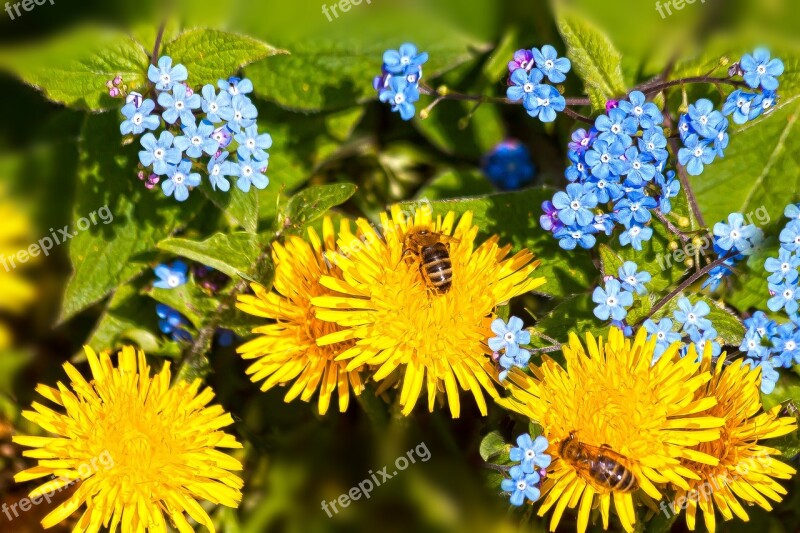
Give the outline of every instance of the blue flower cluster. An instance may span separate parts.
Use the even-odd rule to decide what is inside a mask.
[[[761,388],[764,393],[771,393],[779,376],[777,368],[789,368],[800,363],[800,314],[798,314],[798,300],[800,300],[800,290],[798,286],[798,270],[800,266],[800,204],[789,204],[784,211],[785,216],[790,219],[779,235],[780,249],[778,257],[771,257],[766,260],[765,267],[770,295],[766,305],[772,312],[784,312],[789,320],[783,324],[769,318],[759,310],[744,322],[747,330],[740,348],[746,355],[745,361],[753,367],[760,366],[762,370],[762,379]]]
[[[410,43],[405,43],[397,50],[385,50],[383,57],[382,73],[374,78],[373,87],[378,93],[380,101],[391,105],[392,112],[398,112],[403,120],[410,121],[416,114],[414,103],[420,99],[419,84],[422,77],[422,66],[428,59],[428,53],[418,53],[416,46]]]
[[[515,366],[521,368],[527,367],[531,355],[529,351],[519,346],[530,344],[531,335],[528,330],[523,329],[524,323],[519,317],[511,316],[507,323],[500,318],[495,319],[491,325],[491,329],[497,336],[488,339],[489,348],[495,353],[494,357],[503,369],[498,376],[501,381],[506,378],[509,370]]]
[[[745,217],[740,213],[730,213],[727,222],[717,222],[713,228],[713,250],[719,258],[727,257],[723,264],[717,266],[710,271],[702,287],[713,291],[717,289],[723,279],[731,275],[735,264],[754,252],[759,248],[763,240],[763,232],[754,224],[745,224]]]
[[[509,468],[510,479],[502,479],[501,488],[504,492],[510,493],[510,503],[515,506],[521,506],[527,500],[534,502],[540,498],[540,484],[546,475],[546,469],[551,465],[551,456],[544,453],[549,446],[548,440],[543,436],[537,436],[534,440],[528,433],[520,435],[516,440],[518,447],[512,447],[509,456],[512,461],[520,463]]]
[[[721,112],[714,109],[713,103],[707,99],[701,99],[688,107],[688,113],[681,115],[678,128],[683,145],[678,152],[678,160],[680,164],[685,166],[687,173],[691,175],[699,175],[704,171],[704,166],[713,162],[715,158],[724,156],[724,149],[728,146],[729,138],[727,131],[729,122]]]
[[[179,341],[190,342],[192,339],[191,334],[185,329],[189,324],[188,320],[178,311],[164,304],[157,304],[156,308],[156,312],[159,319],[159,329],[166,335],[170,335],[174,340]],[[170,264],[159,264],[154,268],[154,272],[158,280],[152,285],[157,288],[168,289],[174,289],[183,285],[187,282],[188,266],[182,260],[176,260]]]
[[[567,105],[565,99],[553,85],[543,82],[545,78],[552,83],[560,83],[564,81],[571,67],[569,59],[563,57],[559,58],[557,52],[552,45],[544,45],[541,50],[537,48],[518,50],[508,65],[509,75],[507,97],[512,101],[516,102],[521,101],[523,106],[529,115],[537,118],[543,122],[551,122],[555,120],[557,113],[563,111]]]
[[[573,133],[568,153],[571,164],[564,173],[570,183],[565,190],[557,192],[552,200],[542,203],[544,213],[540,218],[540,224],[543,229],[553,232],[563,249],[571,250],[578,246],[587,250],[595,245],[598,231],[611,235],[617,223],[625,227],[619,238],[623,246],[631,245],[635,250],[642,250],[642,243],[652,238],[651,210],[658,208],[664,215],[672,211],[671,200],[681,189],[673,171],[665,171],[668,154],[666,147],[667,141],[661,124],[664,119],[654,103],[646,101],[643,93],[634,90],[626,101],[612,102],[607,113],[599,116],[590,130],[578,129]]]
[[[484,173],[496,187],[502,190],[515,190],[532,182],[536,171],[528,150],[521,142],[513,139],[508,139],[497,144],[485,157],[483,163],[483,169]]]
[[[733,119],[736,124],[743,124],[771,111],[777,101],[778,77],[784,72],[784,63],[778,58],[772,58],[768,48],[757,48],[753,54],[745,54],[738,63],[732,66],[729,72],[732,75],[741,75],[747,87],[761,91],[756,93],[739,89],[732,92],[727,98],[723,105],[722,111],[726,116],[733,115]]]
[[[700,299],[694,305],[687,297],[681,297],[677,303],[677,307],[673,313],[672,318],[663,318],[657,323],[651,319],[646,320],[643,325],[648,333],[648,341],[655,336],[656,342],[653,363],[655,363],[672,343],[681,341],[694,343],[699,355],[703,354],[707,343],[711,342],[712,357],[719,357],[721,350],[721,346],[716,340],[718,334],[712,323],[707,317],[711,311],[709,305]],[[686,355],[688,349],[684,346],[681,352],[681,356]]]
[[[163,192],[179,201],[186,201],[191,189],[200,185],[201,175],[197,170],[205,171],[213,189],[227,192],[230,188],[229,177],[236,177],[236,186],[244,192],[249,192],[250,188],[264,189],[269,181],[265,174],[272,140],[269,134],[259,134],[256,122],[258,114],[257,109],[246,95],[254,90],[251,80],[233,77],[218,81],[217,88],[207,83],[197,95],[186,83],[189,74],[183,65],[173,65],[171,57],[163,56],[158,61],[158,66],[150,65],[147,78],[155,85],[160,116],[152,114],[157,104],[151,99],[143,99],[139,93],[128,93],[122,112],[125,118],[120,127],[121,133],[139,135],[148,130],[156,130],[164,123],[164,129],[157,135],[147,132],[140,139],[143,150],[139,152],[139,161],[144,168],[152,168],[149,182],[159,182],[158,176],[166,176],[161,185]],[[208,162],[198,161],[208,155]]]
[[[597,304],[594,310],[594,315],[601,320],[611,319],[615,325],[627,333],[630,329],[624,323],[630,309],[634,302],[634,294],[641,296],[646,295],[648,291],[644,284],[651,281],[652,277],[648,271],[639,271],[638,265],[631,261],[626,261],[618,270],[618,277],[608,277],[605,281],[605,288],[596,287],[592,295],[593,302]]]

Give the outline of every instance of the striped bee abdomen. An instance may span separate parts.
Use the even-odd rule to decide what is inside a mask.
[[[430,283],[438,292],[443,293],[447,292],[450,288],[452,284],[452,265],[447,247],[443,242],[437,242],[431,245],[423,247],[421,252],[422,264],[422,271]]]
[[[590,470],[592,477],[603,485],[620,492],[629,492],[635,490],[639,487],[636,478],[631,471],[616,460],[608,456],[600,455],[593,464]]]

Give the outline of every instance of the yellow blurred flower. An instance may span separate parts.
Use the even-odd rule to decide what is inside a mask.
[[[256,295],[241,295],[237,307],[244,312],[275,321],[252,330],[258,337],[240,346],[238,350],[244,359],[256,361],[247,370],[253,382],[264,380],[261,389],[265,391],[277,385],[284,385],[294,381],[285,396],[286,403],[299,397],[308,402],[319,388],[318,410],[320,414],[326,414],[333,392],[337,392],[339,410],[343,412],[348,408],[351,387],[357,396],[364,389],[358,368],[346,369],[346,362],[336,361],[336,357],[355,343],[350,340],[319,346],[316,340],[342,330],[337,325],[320,320],[317,316],[318,310],[311,305],[312,298],[333,293],[319,282],[324,275],[341,280],[341,271],[329,263],[323,256],[324,252],[336,250],[336,239],[332,221],[326,217],[323,222],[323,236],[322,241],[313,229],[309,229],[310,244],[301,238],[294,236],[288,237],[284,246],[274,242],[272,252],[275,269],[273,290],[269,291],[258,284],[251,284]],[[346,222],[341,226],[349,233]]]
[[[235,438],[220,430],[234,422],[221,406],[207,406],[215,396],[209,388],[200,391],[201,382],[170,384],[169,362],[152,378],[143,352],[125,346],[119,355],[118,366],[114,367],[108,354],[97,355],[87,346],[86,353],[94,380],[88,382],[69,362],[63,366],[71,381],[69,389],[60,382],[57,389],[40,384],[36,391],[59,407],[58,411],[36,402],[23,415],[56,437],[16,436],[12,441],[31,448],[23,455],[39,460],[39,465],[15,475],[16,482],[53,477],[29,494],[38,500],[78,481],[78,487],[71,497],[42,520],[42,526],[49,528],[64,520],[85,504],[86,508],[73,531],[97,532],[104,526],[114,533],[119,525],[123,531],[168,532],[164,514],[181,533],[194,532],[184,513],[213,532],[214,525],[198,499],[237,508],[241,500],[242,481],[233,471],[243,470],[240,462],[216,448],[242,448]]]
[[[716,466],[718,459],[692,448],[702,443],[718,440],[723,420],[706,412],[717,403],[714,397],[697,396],[697,392],[712,378],[708,371],[701,371],[693,346],[685,358],[678,357],[679,343],[674,344],[651,366],[656,339],[646,342],[646,331],[642,328],[633,342],[625,338],[620,330],[611,327],[607,342],[587,334],[585,348],[574,333],[562,348],[566,361],[566,368],[547,358],[540,368],[531,364],[532,376],[514,368],[509,374],[511,396],[500,400],[501,405],[525,415],[541,425],[550,443],[549,453],[554,459],[541,488],[543,500],[538,512],[541,517],[554,507],[550,528],[554,531],[566,508],[578,507],[578,532],[586,531],[591,509],[599,505],[604,528],[608,528],[611,501],[625,530],[632,531],[636,520],[633,495],[651,504],[663,497],[658,485],[669,484],[688,490],[690,480],[700,478],[695,472],[682,464],[682,459]],[[577,441],[598,448],[605,445],[624,457],[624,466],[635,475],[639,488],[631,492],[612,490],[593,480],[585,465],[577,467],[560,457],[560,444],[573,432]]]
[[[713,369],[710,356],[703,359],[703,371],[713,370],[713,380],[697,391],[697,397],[709,396],[717,398],[717,404],[707,414],[723,418],[725,422],[719,439],[701,443],[696,449],[717,459],[718,465],[708,465],[684,459],[683,464],[699,476],[700,480],[690,480],[688,489],[680,489],[676,492],[673,507],[673,513],[685,506],[687,524],[690,530],[695,530],[697,507],[702,511],[706,528],[712,533],[716,530],[715,505],[725,520],[733,519],[733,514],[746,522],[749,518],[740,500],[749,506],[755,504],[769,511],[773,509],[767,498],[780,503],[787,491],[772,478],[787,479],[796,473],[795,469],[772,457],[781,453],[777,450],[758,444],[761,440],[785,435],[797,430],[796,419],[787,417],[779,417],[780,405],[766,412],[762,410],[760,391],[761,368],[752,369],[737,361],[724,365],[724,357],[720,357]]]
[[[355,342],[337,358],[347,362],[349,371],[367,363],[375,367],[374,379],[390,385],[403,379],[399,400],[404,416],[412,412],[425,384],[429,410],[433,409],[437,393],[445,393],[453,418],[460,414],[459,388],[471,391],[481,412],[486,415],[486,403],[481,387],[492,397],[498,396],[492,379],[497,377],[486,344],[497,305],[544,284],[544,278],[530,278],[537,265],[529,251],[523,250],[509,258],[510,245],[500,247],[496,235],[476,247],[477,227],[473,225],[471,212],[465,213],[456,226],[454,213],[433,219],[430,207],[418,209],[409,219],[395,205],[390,216],[381,214],[381,234],[364,219],[357,220],[359,235],[340,232],[339,240],[340,253],[328,253],[329,260],[341,268],[344,277],[322,276],[321,283],[338,294],[315,297],[311,302],[319,308],[316,317],[339,325],[341,330],[318,339],[320,345]],[[452,285],[446,293],[436,293],[429,289],[420,271],[419,258],[412,261],[403,258],[405,235],[412,230],[426,229],[449,237],[449,253],[452,264]]]
[[[0,260],[0,311],[19,312],[33,299],[35,292],[34,287],[15,270],[21,264],[14,259],[16,254],[27,246],[24,242],[30,238],[30,226],[27,218],[10,200],[0,199]],[[0,348],[7,347],[10,343],[10,333],[4,325],[0,324]],[[0,197],[4,191],[0,189]]]

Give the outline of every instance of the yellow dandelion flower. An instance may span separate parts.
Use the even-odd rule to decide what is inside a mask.
[[[235,508],[240,504],[243,481],[231,471],[243,470],[240,462],[216,448],[242,448],[235,438],[220,430],[234,422],[221,406],[207,406],[215,396],[209,388],[200,391],[201,382],[170,384],[169,362],[152,378],[144,353],[131,347],[122,348],[116,369],[107,353],[97,355],[87,346],[86,353],[94,380],[88,381],[68,362],[63,366],[72,383],[69,389],[59,382],[57,389],[40,384],[36,391],[59,407],[58,411],[34,401],[33,410],[22,412],[25,417],[57,437],[15,436],[13,442],[32,448],[23,455],[39,460],[38,465],[15,475],[15,481],[22,482],[49,477],[48,481],[30,493],[32,501],[50,497],[72,484],[80,483],[71,497],[41,520],[43,527],[50,528],[67,518],[85,504],[86,508],[73,531],[97,532],[103,527],[125,531],[168,532],[164,514],[180,533],[194,532],[184,513],[213,532],[212,520],[197,501],[202,500]]]
[[[247,370],[253,382],[264,380],[261,389],[265,391],[277,385],[284,385],[294,381],[284,397],[289,402],[299,397],[308,402],[319,388],[318,410],[320,414],[326,414],[333,393],[337,390],[339,411],[344,412],[348,407],[351,387],[356,396],[361,393],[363,387],[358,368],[347,369],[347,363],[336,360],[337,356],[353,345],[351,340],[319,346],[316,340],[342,330],[335,324],[321,320],[316,316],[318,312],[311,304],[312,298],[333,293],[319,282],[324,275],[341,280],[341,271],[326,260],[323,254],[336,249],[336,239],[332,221],[326,217],[323,221],[323,236],[322,241],[313,229],[309,229],[310,244],[298,236],[289,237],[284,245],[273,243],[272,254],[275,266],[273,290],[269,291],[258,284],[251,285],[256,295],[240,295],[237,307],[246,313],[276,321],[252,330],[258,337],[240,346],[238,351],[244,359],[256,361]],[[349,233],[347,222],[342,222],[342,228]]]
[[[511,396],[499,401],[503,406],[521,413],[541,424],[550,443],[549,452],[554,460],[540,489],[544,498],[538,513],[541,517],[555,506],[549,528],[554,531],[566,508],[578,507],[578,532],[586,531],[591,509],[599,505],[604,528],[608,528],[610,507],[612,500],[622,526],[632,532],[635,521],[634,498],[650,503],[663,497],[658,485],[669,484],[688,489],[688,479],[698,479],[698,475],[681,464],[683,458],[714,466],[718,460],[692,448],[700,443],[718,439],[723,420],[706,413],[716,402],[715,398],[696,397],[697,391],[712,378],[708,371],[701,372],[693,346],[685,358],[678,357],[679,343],[673,344],[652,367],[655,339],[647,343],[643,327],[633,341],[625,338],[620,330],[611,327],[607,342],[586,334],[586,349],[575,334],[570,334],[569,343],[562,348],[566,361],[566,368],[547,358],[541,367],[531,366],[533,377],[516,368],[509,373]],[[576,441],[597,449],[606,446],[622,456],[617,462],[635,476],[638,489],[625,492],[596,481],[587,466],[573,463],[561,457],[560,445],[572,432]]]
[[[381,234],[364,219],[357,220],[359,235],[342,232],[339,239],[340,252],[328,257],[343,270],[343,279],[323,275],[321,283],[339,294],[314,298],[311,303],[319,307],[317,318],[338,324],[342,329],[317,340],[320,345],[351,341],[355,344],[339,355],[338,360],[348,361],[348,370],[366,364],[375,366],[374,380],[379,381],[391,376],[399,380],[403,373],[400,402],[404,416],[412,411],[426,382],[428,409],[432,409],[438,392],[446,394],[452,416],[457,418],[460,412],[459,387],[471,391],[481,412],[486,415],[486,404],[481,387],[492,397],[498,396],[492,378],[497,374],[488,356],[491,352],[487,344],[496,305],[544,284],[544,278],[529,277],[537,265],[529,251],[523,250],[508,258],[511,246],[499,246],[497,235],[475,247],[478,228],[472,224],[472,213],[465,213],[456,226],[454,212],[433,219],[430,207],[419,209],[408,219],[396,205],[389,218],[385,213],[381,215]],[[448,291],[439,293],[431,289],[423,278],[419,257],[404,256],[404,238],[410,230],[426,230],[441,234],[447,242],[452,266],[452,283]]]
[[[679,489],[676,493],[672,511],[677,512],[685,506],[687,524],[690,530],[695,530],[697,507],[702,511],[706,527],[712,533],[716,530],[715,505],[726,521],[735,515],[746,522],[749,518],[740,501],[748,505],[756,504],[769,511],[773,508],[767,499],[780,502],[787,491],[773,478],[789,479],[796,470],[771,456],[780,454],[779,450],[757,444],[761,440],[785,435],[797,430],[795,417],[779,417],[780,405],[766,412],[762,411],[760,392],[761,368],[752,369],[736,361],[726,366],[722,356],[713,367],[713,380],[696,392],[698,396],[716,397],[717,403],[707,414],[723,418],[725,422],[719,439],[701,443],[695,449],[717,459],[718,465],[711,465],[685,460],[682,464],[699,475],[700,480],[690,480],[688,489]],[[703,362],[703,371],[709,371],[713,365],[711,358],[707,356]]]
[[[0,200],[0,218],[3,222],[0,226],[0,311],[20,312],[33,298],[35,293],[33,285],[19,275],[15,270],[21,264],[16,258],[16,254],[27,246],[25,242],[29,237],[30,230],[29,221],[19,209],[10,201]],[[0,348],[8,346],[10,342],[10,334],[5,326],[0,325]]]

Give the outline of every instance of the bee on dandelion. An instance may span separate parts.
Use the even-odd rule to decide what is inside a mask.
[[[348,372],[368,364],[373,370],[372,379],[381,382],[381,390],[396,385],[400,388],[401,413],[409,415],[422,395],[426,396],[428,409],[432,411],[438,397],[446,398],[452,417],[458,417],[461,412],[459,390],[470,391],[481,413],[488,413],[484,393],[496,398],[497,372],[490,358],[492,350],[486,345],[498,305],[544,284],[544,277],[531,277],[538,264],[530,251],[523,249],[512,255],[510,245],[500,245],[498,235],[477,243],[478,227],[474,225],[471,211],[464,213],[457,223],[454,212],[434,217],[430,206],[419,207],[408,217],[395,205],[390,214],[381,214],[380,231],[363,219],[356,221],[357,233],[339,232],[339,249],[353,253],[327,252],[326,257],[341,270],[341,277],[324,274],[319,282],[333,292],[312,298],[316,318],[336,325],[339,330],[317,339],[317,345],[325,346],[346,342],[352,343],[336,357],[345,363]]]

